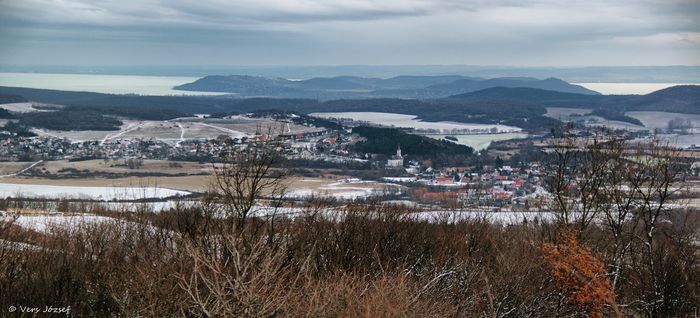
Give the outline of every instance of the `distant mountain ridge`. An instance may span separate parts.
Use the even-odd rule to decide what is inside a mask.
[[[700,86],[687,85],[671,87],[645,95],[588,95],[519,87],[493,87],[470,93],[453,95],[445,98],[427,99],[378,98],[325,100],[293,98],[237,98],[229,95],[219,96],[153,96],[121,95],[10,87],[0,87],[0,94],[11,94],[31,101],[75,107],[102,108],[113,113],[119,109],[119,116],[139,116],[145,110],[156,110],[167,115],[166,110],[189,114],[200,113],[238,113],[272,109],[297,112],[306,114],[316,112],[384,112],[415,115],[426,121],[452,121],[468,123],[499,124],[513,126],[535,131],[546,130],[560,123],[555,119],[546,117],[547,107],[566,107],[598,110],[598,114],[617,120],[630,111],[661,111],[691,114],[700,114]]]
[[[596,92],[555,78],[540,79],[524,77],[512,77],[487,79],[455,75],[437,76],[399,76],[386,79],[376,78],[366,78],[350,76],[326,77],[320,77],[303,80],[293,80],[243,75],[211,75],[199,79],[193,82],[173,87],[177,90],[233,93],[243,97],[263,96],[270,97],[334,99],[339,98],[380,98],[384,97],[399,98],[415,98],[422,99],[446,97],[452,95],[477,91],[494,87],[528,87],[563,92],[590,95],[600,95]]]

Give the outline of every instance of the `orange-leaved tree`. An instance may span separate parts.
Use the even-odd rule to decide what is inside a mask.
[[[558,244],[543,244],[541,248],[545,261],[551,268],[551,273],[553,277],[560,285],[568,301],[574,306],[576,311],[583,312],[589,317],[602,317],[603,307],[610,304],[613,310],[617,314],[615,303],[615,294],[606,273],[603,263],[592,253],[590,249],[580,244],[575,235],[565,230],[560,236]]]

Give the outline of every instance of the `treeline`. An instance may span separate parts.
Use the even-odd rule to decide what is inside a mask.
[[[21,96],[13,94],[0,94],[0,104],[16,103],[27,102],[27,99]]]
[[[181,117],[187,117],[192,115],[189,113],[181,112],[173,109],[146,107],[111,107],[107,108],[92,106],[72,106],[67,108],[67,110],[78,112],[82,111],[91,112],[97,111],[103,114],[135,119],[148,120],[168,120]]]
[[[21,137],[33,137],[37,135],[34,133],[25,125],[11,121],[8,121],[4,126],[0,127],[0,131],[5,131],[11,133],[9,134],[14,134]],[[1,138],[3,136],[1,135],[0,135]]]
[[[78,106],[71,106],[53,111],[21,113],[15,116],[19,121],[20,125],[26,127],[33,127],[54,130],[68,131],[91,130],[118,130],[123,122],[116,117],[145,120],[166,120],[180,117],[189,116],[189,114],[170,109],[152,108],[137,108],[119,107],[109,108]]]
[[[105,115],[97,109],[73,109],[67,108],[51,112],[32,112],[24,113],[19,116],[19,124],[24,126],[48,129],[53,130],[69,131],[74,130],[118,130],[122,124],[121,121],[113,117]]]
[[[613,110],[607,109],[598,108],[593,110],[591,114],[592,115],[598,116],[608,120],[611,120],[625,122],[641,126],[645,125],[639,120],[635,118],[624,115],[624,113]]]
[[[418,157],[436,157],[438,154],[447,156],[460,155],[469,155],[473,153],[473,149],[470,147],[449,142],[418,135],[409,134],[393,128],[380,128],[374,127],[360,126],[353,128],[352,132],[366,138],[366,140],[356,143],[353,148],[354,151],[365,153],[382,154],[388,156],[394,155],[399,145],[404,155]]]
[[[269,117],[279,119],[291,120],[293,123],[301,125],[308,125],[318,127],[322,127],[333,130],[339,130],[343,128],[341,125],[333,121],[322,118],[310,116],[302,113],[297,112],[273,109],[266,109],[262,110],[257,110],[252,112],[252,117]]]
[[[7,109],[3,108],[0,107],[0,118],[5,119],[7,119],[14,118],[14,117]]]

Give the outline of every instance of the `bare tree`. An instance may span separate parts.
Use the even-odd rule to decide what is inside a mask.
[[[624,141],[606,132],[591,137],[589,136],[579,137],[565,129],[564,131],[553,131],[552,147],[555,160],[553,174],[549,180],[549,187],[554,197],[554,209],[559,223],[574,226],[578,236],[582,235],[591,224],[601,213],[610,209],[610,201],[605,192],[605,187],[610,181],[610,177],[616,174],[614,170],[616,161],[622,154]]]
[[[230,144],[222,154],[219,162],[214,163],[214,177],[211,186],[211,190],[223,209],[224,216],[231,221],[233,226],[232,230],[236,233],[243,231],[250,217],[254,215],[261,199],[268,199],[270,213],[265,214],[272,222],[287,188],[283,181],[284,171],[280,168],[275,167],[283,158],[280,141],[272,137],[274,131],[270,129],[266,135],[258,135],[255,140],[246,144]]]
[[[692,263],[692,252],[687,252],[685,257],[680,251],[695,251],[689,245],[695,232],[683,230],[686,219],[682,218],[683,211],[671,201],[680,197],[687,190],[683,183],[683,175],[687,170],[687,163],[681,158],[679,149],[657,139],[632,145],[621,136],[608,132],[591,137],[584,137],[562,132],[553,139],[554,168],[549,182],[559,223],[566,228],[575,230],[579,238],[590,239],[586,230],[592,223],[603,228],[600,251],[606,264],[612,288],[617,292],[625,292],[633,295],[624,306],[634,306],[653,317],[672,308],[679,308],[672,292],[687,283],[690,275],[684,271],[684,264]],[[675,268],[682,273],[676,273],[670,268]]]

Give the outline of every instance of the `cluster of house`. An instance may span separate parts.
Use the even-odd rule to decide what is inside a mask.
[[[485,166],[481,169],[466,167],[450,167],[438,170],[430,169],[418,172],[414,169],[406,169],[413,172],[414,177],[384,178],[386,182],[403,183],[411,183],[423,185],[423,187],[414,187],[413,198],[418,201],[428,203],[443,203],[447,201],[459,202],[464,205],[482,206],[491,206],[498,209],[515,210],[521,210],[540,209],[546,205],[550,196],[543,186],[544,167],[538,162],[525,163],[520,167],[513,167],[505,165],[501,167]]]
[[[8,138],[0,139],[0,160],[5,161],[58,160],[75,160],[101,158],[127,158],[184,160],[195,161],[208,160],[219,155],[232,147],[243,147],[249,143],[272,139],[269,135],[260,134],[235,138],[225,135],[212,139],[196,139],[180,141],[175,143],[153,138],[118,138],[106,140],[73,141],[69,139],[50,136],[30,137],[13,136]],[[315,131],[295,134],[276,136],[280,142],[281,152],[292,158],[327,159],[331,161],[341,161],[348,152],[340,147],[342,137],[332,131]]]
[[[59,138],[47,136],[29,138],[23,137],[8,138],[0,140],[0,160],[10,161],[45,160],[74,160],[96,158],[132,158],[155,159],[164,159],[169,156],[171,147],[165,143],[154,139],[142,139],[138,138],[128,139],[109,140],[104,142],[95,140],[75,142],[65,138]]]

